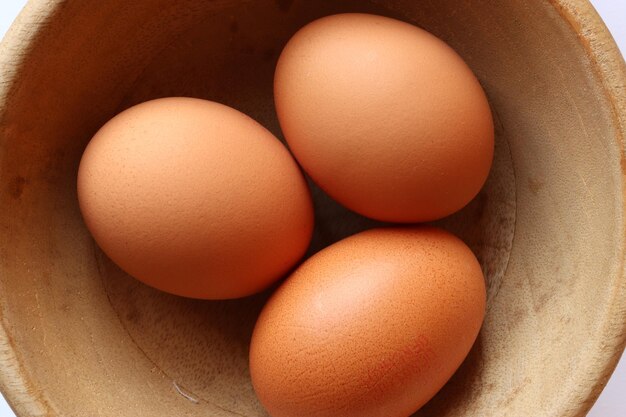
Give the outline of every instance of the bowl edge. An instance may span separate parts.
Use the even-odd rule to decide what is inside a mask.
[[[558,13],[577,35],[584,48],[596,77],[601,81],[604,93],[611,107],[616,133],[615,140],[621,150],[621,196],[616,197],[621,200],[621,211],[620,226],[617,231],[621,237],[618,259],[620,263],[611,290],[611,302],[607,308],[604,321],[601,326],[600,336],[595,342],[584,378],[585,382],[594,381],[588,384],[577,384],[578,388],[566,392],[567,401],[558,402],[562,405],[552,415],[556,417],[585,417],[606,385],[618,363],[626,345],[626,174],[626,63],[615,41],[606,25],[592,4],[587,0],[548,0]]]

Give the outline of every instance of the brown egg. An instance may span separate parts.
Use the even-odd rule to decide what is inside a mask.
[[[322,189],[345,206],[367,217],[390,222],[417,222],[438,219],[461,209],[479,192],[487,177],[493,157],[494,133],[490,107],[481,86],[470,69],[455,51],[433,35],[410,24],[384,17],[362,14],[342,14],[322,18],[304,27],[288,43],[280,57],[275,76],[275,98],[280,124],[290,147],[303,168]]]
[[[480,266],[469,248],[453,235],[435,228],[408,228],[404,229],[382,229],[367,231],[341,241],[316,254],[297,269],[272,297],[262,312],[254,330],[250,351],[250,369],[255,392],[272,417],[407,417],[429,400],[448,380],[464,359],[477,336],[485,312],[485,286]]]
[[[262,290],[287,273],[306,251],[312,234],[313,214],[311,197],[301,171],[285,147],[267,130],[249,117],[227,106],[203,100],[186,98],[170,98],[152,101],[134,107],[115,117],[100,130],[88,145],[81,162],[78,175],[78,199],[86,224],[103,251],[125,271],[149,285],[170,293],[194,298],[219,299],[242,297]]]

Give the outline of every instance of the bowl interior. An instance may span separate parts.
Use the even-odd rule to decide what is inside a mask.
[[[282,47],[298,28],[317,17],[340,12],[371,12],[405,20],[427,29],[451,44],[474,70],[489,95],[496,127],[496,151],[493,170],[483,191],[464,210],[438,224],[458,234],[474,249],[483,267],[488,285],[488,311],[481,335],[466,361],[450,382],[417,416],[534,415],[577,415],[587,409],[584,400],[596,382],[585,381],[600,354],[603,328],[621,263],[622,206],[620,148],[610,103],[582,43],[554,4],[537,0],[524,2],[414,1],[303,0],[217,1],[113,0],[96,5],[73,2],[59,3],[41,35],[33,43],[0,121],[0,178],[2,182],[0,228],[0,282],[3,324],[19,357],[29,409],[65,415],[111,415],[266,416],[254,395],[247,370],[247,352],[254,321],[270,291],[242,300],[211,302],[184,299],[158,292],[127,276],[100,252],[82,223],[76,199],[76,172],[83,149],[98,128],[119,111],[146,100],[168,96],[192,96],[219,101],[247,113],[282,138],[272,100],[273,69]],[[339,206],[312,184],[316,210],[316,228],[310,254],[357,231],[378,225]],[[30,4],[31,14],[43,2]]]

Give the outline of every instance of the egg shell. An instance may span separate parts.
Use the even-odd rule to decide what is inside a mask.
[[[484,91],[469,67],[456,52],[441,40],[416,26],[386,17],[363,14],[341,14],[326,17],[310,23],[295,34],[283,50],[276,68],[274,87],[278,118],[287,142],[300,164],[318,185],[336,200],[352,210],[370,218],[392,222],[421,222],[442,218],[462,208],[478,193],[487,178],[493,158],[494,130],[490,108]]]
[[[326,248],[302,264],[273,295],[263,310],[254,330],[250,351],[250,371],[256,393],[272,417],[407,417],[418,409],[440,389],[460,365],[477,337],[485,313],[485,287],[480,265],[469,248],[455,236],[438,228],[377,229],[360,233]]]
[[[232,108],[210,101],[188,98],[168,98],[143,103],[121,113],[99,130],[85,150],[78,173],[78,198],[85,223],[102,250],[125,271],[149,285],[172,294],[203,299],[223,299],[241,297],[260,291],[288,273],[304,254],[309,244],[313,228],[312,200],[303,175],[286,148],[267,130],[251,118]]]

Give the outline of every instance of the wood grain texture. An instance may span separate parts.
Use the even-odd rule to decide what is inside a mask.
[[[624,61],[595,11],[586,1],[405,0],[339,1],[152,0],[91,2],[75,0],[31,0],[0,47],[0,367],[0,387],[19,416],[265,416],[251,389],[247,367],[247,352],[252,325],[268,293],[244,300],[214,303],[180,299],[152,290],[126,276],[98,251],[81,221],[74,184],[79,160],[87,141],[104,122],[124,108],[147,99],[171,95],[184,95],[218,100],[246,112],[280,136],[272,101],[272,70],[283,44],[301,25],[317,17],[343,11],[373,12],[406,20],[431,31],[452,45],[471,65],[488,94],[496,123],[496,159],[486,188],[466,209],[440,224],[460,235],[477,252],[488,281],[488,312],[476,346],[450,383],[416,416],[525,416],[584,417],[614,368],[626,340],[626,277],[624,269],[625,199],[626,71]],[[314,187],[317,226],[311,253],[349,234],[377,225],[343,209]]]

